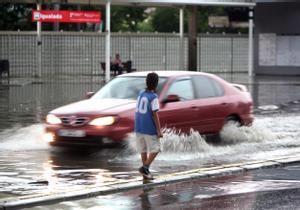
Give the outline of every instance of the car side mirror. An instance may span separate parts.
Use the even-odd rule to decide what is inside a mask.
[[[174,94],[175,95],[169,95],[164,99],[163,99],[162,103],[166,104],[167,103],[176,102],[180,101],[180,100],[179,96]]]
[[[85,99],[88,99],[92,97],[95,93],[96,92],[87,92],[85,97],[87,98]]]

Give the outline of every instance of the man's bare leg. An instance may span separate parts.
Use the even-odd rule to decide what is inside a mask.
[[[143,166],[146,165],[147,161],[147,153],[141,153],[141,157]]]
[[[151,164],[155,158],[157,156],[158,152],[156,153],[149,153],[149,155],[145,163],[145,166],[150,167]]]

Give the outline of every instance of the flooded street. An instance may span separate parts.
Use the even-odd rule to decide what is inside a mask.
[[[22,128],[14,128],[6,130],[1,133],[4,138],[0,144],[1,151],[0,156],[0,192],[5,198],[5,194],[14,195],[24,195],[33,193],[40,193],[49,191],[57,191],[67,188],[77,189],[84,185],[100,186],[104,183],[112,183],[120,179],[130,179],[139,175],[136,169],[140,166],[139,155],[129,148],[111,148],[103,149],[97,152],[89,153],[85,153],[81,151],[69,151],[55,148],[51,148],[40,138],[43,132],[43,124],[35,124]],[[172,133],[167,133],[162,141],[163,152],[158,156],[156,161],[152,168],[154,175],[158,174],[164,174],[197,168],[205,166],[209,166],[255,160],[259,160],[300,153],[300,144],[299,140],[300,134],[300,116],[291,115],[289,116],[258,116],[253,126],[249,128],[245,127],[238,128],[234,125],[226,128],[222,133],[224,140],[221,144],[214,145],[205,142],[198,133],[192,133],[189,137],[175,135]]]
[[[43,122],[46,113],[52,109],[65,104],[82,99],[87,91],[95,91],[103,84],[102,80],[91,78],[83,78],[81,82],[75,81],[28,82],[27,80],[19,80],[10,85],[0,84],[0,198],[48,192],[58,192],[64,189],[79,189],[83,186],[101,186],[121,180],[129,180],[139,176],[137,169],[141,165],[139,155],[135,152],[133,135],[129,135],[127,147],[105,148],[99,151],[88,152],[78,151],[69,151],[58,148],[52,148],[43,141],[42,136],[44,127]],[[154,175],[171,173],[203,167],[280,157],[286,155],[300,154],[300,81],[289,78],[277,78],[270,80],[266,78],[258,78],[254,83],[238,78],[231,78],[233,82],[244,81],[251,92],[255,103],[255,123],[250,127],[238,127],[234,125],[227,126],[222,132],[222,142],[218,144],[212,144],[206,141],[199,133],[193,132],[188,136],[179,136],[166,129],[162,144],[162,150],[152,167]]]

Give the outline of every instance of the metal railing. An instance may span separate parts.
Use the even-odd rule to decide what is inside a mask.
[[[42,32],[42,76],[63,75],[95,75],[103,73],[100,63],[105,61],[105,33],[65,32]],[[188,39],[184,36],[184,64],[184,68],[180,69],[180,39],[178,34],[161,34],[151,33],[147,34],[143,33],[139,34],[127,33],[113,33],[111,39],[111,54],[113,59],[115,54],[120,53],[122,61],[131,60],[134,68],[138,71],[154,70],[187,70],[188,66]],[[248,46],[248,37],[244,35],[219,34],[219,35],[200,34],[198,38],[198,71],[218,73],[237,72],[247,72]],[[37,69],[37,49],[36,32],[0,32],[0,59],[7,59],[10,63],[10,75],[13,77],[30,77],[36,75]]]

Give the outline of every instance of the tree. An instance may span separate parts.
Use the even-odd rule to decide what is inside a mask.
[[[140,7],[111,6],[111,32],[126,31],[135,32],[139,31],[146,32],[152,32],[156,31],[161,32],[179,32],[179,9],[172,7],[160,7],[149,10],[152,12],[146,12],[148,8]],[[8,3],[1,3],[0,10],[0,30],[27,30],[29,31],[36,30],[36,23],[31,22],[31,10],[36,9],[36,5],[32,4]],[[211,32],[209,33],[232,32],[247,32],[247,29],[225,28],[211,28],[208,24],[208,17],[211,15],[228,15],[232,9],[224,8],[226,7],[199,6],[197,10],[198,12],[197,17],[197,32],[202,33]],[[79,30],[88,31],[95,31],[97,26],[94,24],[59,23],[59,30],[70,31],[75,31]],[[102,11],[103,28],[105,28],[105,7],[102,5],[80,5],[81,10],[87,10]],[[60,10],[77,10],[79,5],[64,4],[60,4]],[[43,23],[42,26],[43,30],[53,30],[53,23]],[[42,9],[48,10],[53,8],[53,4],[42,4]],[[185,8],[184,28],[187,33],[187,10]]]
[[[35,28],[35,24],[31,22],[31,11],[33,7],[33,5],[29,4],[14,4],[4,3],[6,4],[1,4],[0,11],[0,30],[19,30],[17,29],[24,30],[32,30]]]
[[[152,15],[152,24],[155,31],[162,32],[179,32],[179,10],[176,8],[157,8],[153,14]]]
[[[111,31],[129,31],[134,32],[138,31],[138,24],[144,20],[146,16],[145,15],[144,8],[140,7],[131,8],[122,6],[113,6],[111,10]]]
[[[154,31],[163,32],[179,32],[179,8],[171,8],[165,7],[163,8],[157,8],[150,16],[152,26]],[[208,25],[208,18],[210,15],[221,16],[228,16],[228,10],[224,7],[218,6],[220,7],[212,6],[197,6],[197,32],[200,33],[207,33],[205,32],[214,33],[229,32],[233,32],[244,31],[240,29],[226,28],[213,28]],[[187,26],[188,12],[186,7],[184,11],[185,16],[184,19],[184,30],[187,31]]]

